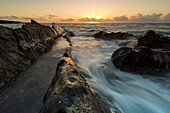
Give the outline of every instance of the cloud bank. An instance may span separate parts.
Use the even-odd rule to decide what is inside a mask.
[[[109,19],[105,19],[101,18],[102,19],[90,18],[87,17],[85,18],[76,19],[80,22],[88,22],[92,21],[97,22],[109,22],[113,20]]]
[[[125,22],[134,23],[132,22],[139,23],[160,23],[158,22],[162,23],[165,22],[170,22],[170,13],[164,15],[161,13],[156,14],[156,13],[145,15],[144,15],[140,13],[138,13],[138,14],[130,16],[131,17],[123,16],[114,17],[113,20],[117,22]]]
[[[121,17],[114,17],[113,20],[118,21],[129,21],[128,17],[124,16],[119,16]]]
[[[75,19],[73,18],[64,18],[60,17],[57,15],[53,15],[51,14],[43,16],[31,17],[22,17],[13,15],[9,16],[0,16],[0,19],[3,20],[10,20],[23,21],[27,22],[31,20],[29,19],[34,19],[40,22],[67,22],[65,23],[70,22],[68,23],[75,22],[89,22],[91,21],[105,23],[105,22],[112,23],[117,22],[122,23],[120,22],[124,23],[122,22],[131,23],[170,23],[170,13],[165,14],[161,13],[156,13],[144,15],[144,14],[139,13],[134,15],[127,17],[129,16],[124,15],[111,18],[113,19],[106,18],[102,18],[98,19],[94,18],[87,18],[89,17]]]

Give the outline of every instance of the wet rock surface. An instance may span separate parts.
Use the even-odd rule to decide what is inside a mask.
[[[170,53],[169,48],[170,42],[168,38],[155,33],[154,31],[150,30],[143,35],[143,36],[138,39],[138,42],[137,47],[132,48],[124,47],[121,48],[115,51],[111,57],[112,61],[116,67],[123,71],[131,72],[140,74],[159,75],[163,76],[164,75],[168,72],[170,71]]]
[[[99,32],[94,34],[93,37],[107,40],[112,40],[117,39],[121,40],[124,39],[128,39],[134,36],[132,34],[119,32],[115,33],[113,32],[109,33],[102,31]]]
[[[16,29],[7,28],[7,27],[0,26],[0,87],[1,87],[16,75],[18,74],[27,68],[28,65],[32,62],[40,55],[51,46],[54,42],[56,37],[60,35],[64,32],[64,29],[60,27],[57,29],[42,25],[33,20],[31,20],[31,23],[27,23],[20,28]]]
[[[71,47],[72,45],[72,43],[70,38],[76,35],[74,33],[70,31],[66,31],[66,32],[63,37],[64,38],[65,38],[67,42],[68,42]]]
[[[156,34],[155,31],[151,30],[148,30],[143,36],[138,39],[138,45],[136,46],[140,47],[138,46],[143,46],[148,47],[154,49],[159,49],[170,50],[170,41],[169,37],[165,37],[159,34]]]
[[[56,75],[55,75],[51,84],[44,98],[44,104],[40,112],[41,113],[110,113],[110,111],[108,105],[90,88],[85,79],[80,73],[75,63],[74,63],[70,54],[70,51],[66,50],[66,51],[58,64],[56,71]]]

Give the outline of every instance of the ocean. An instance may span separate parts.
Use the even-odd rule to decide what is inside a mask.
[[[94,90],[108,101],[111,105],[110,107],[113,113],[114,113],[114,109],[118,109],[122,113],[169,113],[170,103],[170,74],[167,74],[167,77],[155,77],[147,75],[144,77],[140,75],[120,71],[119,69],[115,68],[111,60],[111,56],[115,50],[121,47],[120,44],[123,41],[125,42],[128,41],[132,42],[131,46],[133,47],[137,40],[101,40],[102,39],[97,40],[91,36],[95,33],[100,31],[113,32],[127,32],[132,34],[138,37],[143,34],[148,30],[153,30],[157,33],[161,34],[165,36],[170,36],[170,24],[91,24],[60,24],[64,27],[69,30],[74,32],[76,36],[71,38],[73,44],[72,53],[75,61],[79,67],[81,71],[90,85]]]
[[[138,24],[132,23],[134,24],[113,24],[55,24],[64,27],[68,30],[73,32],[76,36],[72,37],[71,40],[73,44],[72,51],[74,61],[76,62],[81,72],[84,76],[91,87],[95,91],[109,103],[110,103],[110,110],[114,113],[114,109],[118,109],[122,113],[170,113],[169,109],[170,107],[170,73],[165,77],[156,77],[150,76],[144,77],[138,74],[134,74],[121,71],[114,66],[110,58],[114,51],[121,47],[120,43],[128,41],[133,42],[128,46],[133,47],[137,41],[137,38],[142,35],[148,30],[153,30],[157,33],[166,36],[170,37],[170,24],[163,23],[146,24],[142,23]],[[92,35],[98,31],[115,32],[126,32],[131,33],[138,37],[133,40],[104,40],[100,39],[96,40]],[[9,25],[9,27],[16,28],[22,25]],[[52,24],[44,24],[50,26]]]

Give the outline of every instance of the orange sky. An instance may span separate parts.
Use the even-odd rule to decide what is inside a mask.
[[[0,3],[0,19],[28,21],[31,17],[32,18],[40,22],[87,22],[91,21],[100,22],[170,22],[170,1],[168,0],[1,0]]]

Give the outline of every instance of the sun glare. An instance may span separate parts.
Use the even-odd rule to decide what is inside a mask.
[[[98,24],[100,22],[90,21],[88,22],[84,22],[87,24]]]
[[[93,24],[97,24],[98,22],[91,21],[88,23]]]

